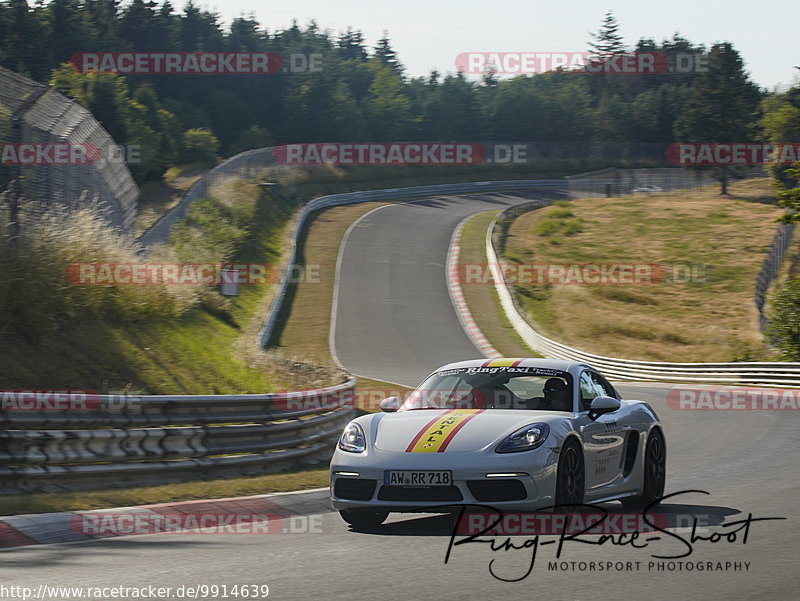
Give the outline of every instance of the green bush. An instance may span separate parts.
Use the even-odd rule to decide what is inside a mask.
[[[20,214],[20,234],[15,244],[11,244],[9,228],[3,228],[0,234],[0,303],[5,309],[0,315],[0,332],[14,331],[33,340],[68,323],[101,315],[120,321],[131,321],[173,317],[183,313],[198,302],[198,288],[191,286],[148,286],[76,285],[68,275],[75,272],[77,263],[137,263],[143,260],[136,255],[131,239],[119,233],[92,207],[70,211],[23,201]],[[163,248],[146,259],[151,262],[175,262],[174,252]]]
[[[789,361],[800,361],[800,278],[791,280],[773,295],[771,304],[772,308],[768,333],[779,348],[782,359]]]
[[[181,160],[185,163],[214,163],[216,159],[216,155],[219,149],[219,140],[210,130],[202,128],[188,129],[184,134],[183,139],[183,147],[180,153]]]

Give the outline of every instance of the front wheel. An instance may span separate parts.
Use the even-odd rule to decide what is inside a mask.
[[[582,448],[573,440],[568,440],[564,445],[561,450],[557,466],[555,504],[561,506],[561,510],[568,509],[569,507],[583,505],[585,493],[585,475]]]
[[[662,497],[665,489],[666,471],[666,446],[664,438],[659,430],[653,430],[646,444],[644,462],[644,472],[642,494],[621,499],[622,504],[628,507],[645,507],[653,503]]]
[[[366,529],[375,528],[381,525],[388,516],[388,512],[350,509],[344,509],[339,512],[342,519],[356,529]]]

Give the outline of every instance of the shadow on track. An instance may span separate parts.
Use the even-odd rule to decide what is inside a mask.
[[[382,524],[374,528],[355,528],[350,526],[350,531],[368,534],[387,536],[451,536],[459,511],[457,507],[452,512],[435,514],[408,513],[404,518],[402,513],[391,513],[390,517],[402,518]],[[697,529],[722,525],[727,517],[741,514],[741,510],[725,506],[693,504],[666,504],[659,505],[649,512],[647,516],[654,516],[656,524],[670,528],[691,528],[694,520],[697,519]],[[608,512],[607,520],[611,521],[616,516],[622,515],[626,516],[639,515],[640,511],[628,509],[617,503],[605,503],[596,505]],[[507,535],[529,536],[535,532],[526,531]],[[463,519],[469,519],[470,512],[466,512]],[[589,510],[580,513],[588,514],[593,513]],[[524,516],[526,512],[514,512]],[[547,515],[541,512],[537,515]]]

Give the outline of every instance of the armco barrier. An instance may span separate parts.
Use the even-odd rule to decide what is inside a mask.
[[[546,357],[586,362],[601,370],[609,377],[625,380],[678,381],[704,383],[722,383],[742,385],[800,386],[800,363],[780,362],[676,363],[629,360],[586,353],[550,339],[535,331],[521,315],[500,271],[494,233],[497,223],[512,212],[542,206],[547,203],[540,201],[510,208],[498,216],[487,229],[486,244],[486,254],[502,308],[517,333],[530,348]]]
[[[318,390],[257,395],[173,396],[89,396],[84,409],[39,411],[6,406],[0,414],[0,488],[1,492],[72,490],[120,485],[155,484],[182,480],[258,473],[328,459],[334,443],[345,423],[353,417],[353,393],[356,380],[350,379],[345,383]]]

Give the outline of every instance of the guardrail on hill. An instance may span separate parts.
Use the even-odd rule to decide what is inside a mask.
[[[800,386],[800,363],[760,362],[695,363],[640,361],[609,357],[584,352],[548,338],[538,332],[523,318],[505,281],[499,265],[498,252],[495,246],[495,228],[497,223],[513,211],[538,208],[548,203],[539,201],[514,206],[499,214],[488,228],[485,245],[487,259],[503,310],[517,333],[530,348],[547,357],[588,363],[601,370],[609,377],[627,380],[680,381],[703,383],[721,383],[742,385],[777,386]]]
[[[713,184],[717,181],[702,173],[690,171],[686,169],[672,167],[670,168],[647,168],[631,169],[609,168],[583,173],[565,177],[570,195],[574,197],[588,197],[619,196],[633,193],[636,188],[647,186],[655,186],[666,192],[682,190]]]
[[[143,484],[152,485],[180,480],[255,474],[292,466],[315,463],[329,458],[332,446],[346,422],[353,418],[354,379],[341,384],[313,391],[265,394],[196,396],[90,396],[64,410],[37,410],[46,405],[28,397],[14,409],[5,399],[0,424],[0,492],[74,490]]]

